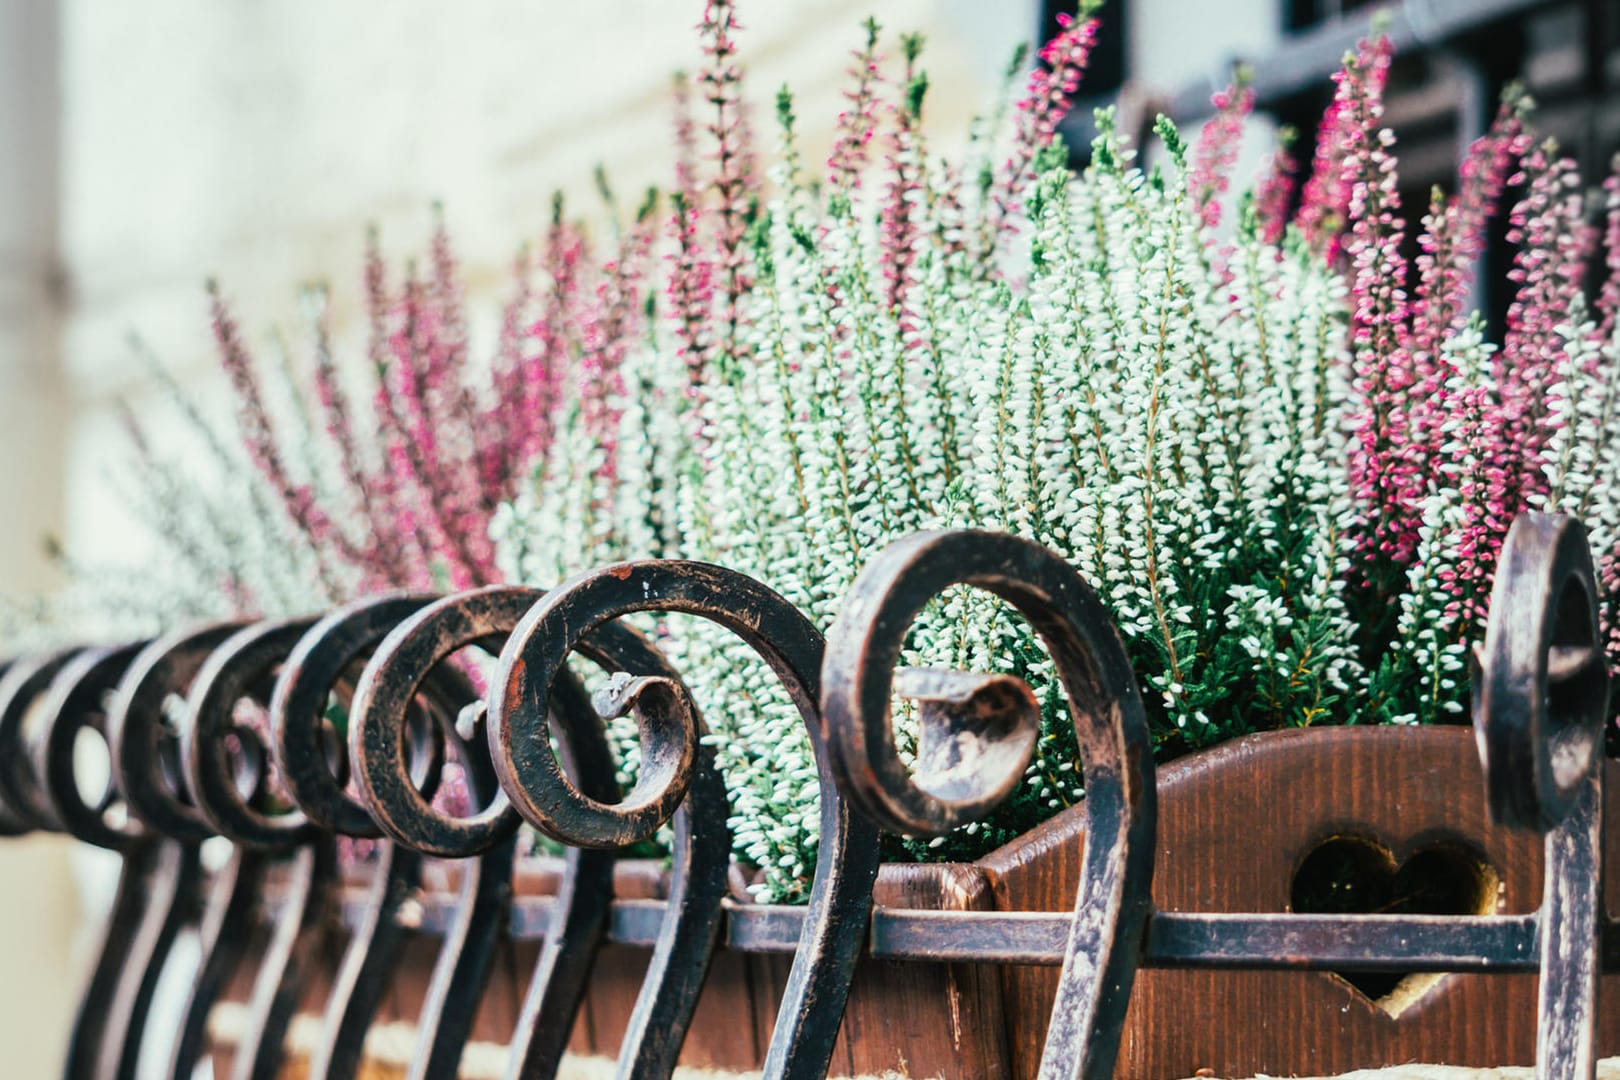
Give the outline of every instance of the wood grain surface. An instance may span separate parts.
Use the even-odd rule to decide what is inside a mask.
[[[1487,822],[1480,765],[1471,732],[1465,728],[1323,728],[1256,735],[1168,765],[1159,773],[1159,824],[1153,893],[1157,910],[1196,912],[1288,912],[1294,874],[1308,854],[1333,838],[1354,837],[1387,849],[1396,864],[1436,848],[1459,848],[1481,857],[1495,879],[1488,909],[1501,913],[1533,912],[1541,902],[1541,842],[1534,835],[1493,827]],[[1535,1062],[1536,977],[1528,974],[1459,974],[1411,979],[1392,996],[1374,1001],[1337,975],[1318,972],[1143,970],[1138,975],[1116,1075],[1123,1077],[1186,1077],[1208,1068],[1215,1076],[1326,1075],[1417,1061],[1473,1066],[1526,1065]],[[1084,837],[1072,810],[981,861],[1002,910],[1063,910],[1073,905]],[[1008,1030],[1016,1077],[1034,1076],[1047,1021],[1055,971],[1008,967],[1004,973]],[[1620,1052],[1620,982],[1604,979],[1603,1054]]]
[[[1349,840],[1385,858],[1391,870],[1440,851],[1488,867],[1481,911],[1533,912],[1541,901],[1541,840],[1488,824],[1476,746],[1468,728],[1321,728],[1252,736],[1160,768],[1154,899],[1159,910],[1197,912],[1286,912],[1298,868],[1321,845]],[[1415,976],[1387,994],[1388,980],[1368,995],[1333,973],[1143,970],[1137,976],[1118,1067],[1120,1077],[1187,1077],[1207,1068],[1218,1076],[1320,1076],[1420,1061],[1466,1066],[1527,1065],[1535,1061],[1536,977],[1526,974]],[[883,1074],[965,1080],[1034,1077],[1050,1012],[1056,969],[864,960],[859,967],[833,1062],[834,1075]],[[973,865],[885,866],[877,882],[878,905],[918,909],[1070,911],[1085,840],[1077,812],[1069,811]],[[703,994],[681,1062],[704,1068],[747,1070],[761,1063],[792,958],[720,951]],[[569,1048],[580,1057],[613,1057],[651,950],[610,944],[600,954]],[[498,1044],[508,1039],[535,959],[534,944],[505,949],[483,1003],[474,1039]],[[378,1022],[411,1021],[419,1004],[437,945],[424,940],[414,946]],[[662,872],[656,863],[625,861],[616,873],[615,890],[624,899],[661,896]],[[1620,981],[1604,979],[1601,1054],[1620,1054]],[[556,881],[544,862],[530,862],[519,871],[518,893],[543,896]],[[446,863],[428,887],[453,891],[455,871]],[[1607,882],[1609,910],[1620,909],[1620,882]],[[1620,811],[1620,783],[1609,783],[1609,812]],[[245,999],[248,982],[240,976],[228,997]],[[318,991],[306,1011],[319,1011]]]

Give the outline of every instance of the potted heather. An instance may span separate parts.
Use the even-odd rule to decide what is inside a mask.
[[[1168,785],[1232,806],[1223,790],[1308,767],[1387,777],[1392,758],[1416,763],[1401,776],[1453,776],[1471,761],[1461,733],[1265,737],[1337,726],[1446,724],[1464,719],[1467,644],[1478,637],[1498,546],[1517,512],[1561,508],[1586,520],[1607,592],[1617,590],[1620,181],[1590,199],[1555,146],[1535,138],[1531,103],[1515,91],[1461,165],[1456,190],[1418,208],[1400,206],[1395,141],[1381,121],[1390,45],[1371,39],[1346,60],[1308,168],[1279,146],[1262,175],[1235,191],[1230,177],[1254,94],[1237,78],[1194,141],[1161,118],[1151,146],[1132,146],[1107,112],[1078,173],[1054,134],[1081,80],[1096,28],[1089,13],[1068,24],[976,128],[963,158],[945,156],[927,141],[924,43],[867,24],[829,160],[801,152],[791,94],[776,97],[774,137],[752,134],[731,4],[714,0],[700,25],[705,58],[696,79],[678,83],[674,181],[604,239],[557,210],[548,235],[518,262],[494,357],[474,360],[454,258],[442,224],[423,267],[393,275],[374,245],[365,269],[372,393],[355,397],[329,347],[321,295],[310,295],[312,349],[289,366],[256,361],[219,291],[212,295],[215,336],[239,406],[235,433],[205,431],[233,482],[199,491],[136,436],[138,499],[175,543],[177,574],[129,597],[131,609],[170,616],[299,611],[385,587],[456,589],[502,580],[544,585],[615,559],[669,556],[714,560],[759,578],[825,626],[863,562],[886,543],[919,529],[966,526],[1019,533],[1069,558],[1108,602],[1143,686]],[[892,860],[939,864],[940,903],[1061,906],[1081,781],[1065,703],[1031,631],[985,595],[943,596],[912,629],[908,663],[1011,673],[1031,683],[1043,708],[1043,734],[1024,786],[989,819],[932,842],[892,838]],[[711,628],[672,620],[647,626],[688,677],[730,789],[735,856],[752,900],[788,904],[805,898],[817,850],[815,768],[791,706],[756,660]],[[1019,1075],[1045,1015],[1040,977],[1016,972],[974,983],[985,1037],[977,1075]],[[1316,834],[1294,836],[1284,903],[1332,903],[1334,867],[1300,876],[1349,796],[1324,784],[1297,794]],[[1500,342],[1469,307],[1470,280],[1492,220],[1508,218],[1515,298]],[[1449,874],[1503,873],[1502,897],[1464,890],[1463,907],[1517,902],[1531,890],[1527,857],[1496,836],[1473,835]],[[1373,1026],[1344,1042],[1399,1056],[1397,1022],[1432,987],[1405,980],[1398,988],[1341,987]],[[1141,1046],[1162,1013],[1134,1011],[1127,1069],[1170,1068]],[[1462,831],[1465,817],[1418,810],[1399,828]],[[887,970],[870,976],[875,995],[931,992]],[[1389,876],[1430,847],[1385,845]],[[635,738],[621,734],[621,767],[633,775]],[[1028,886],[1030,864],[1044,858],[1047,886]],[[1602,289],[1582,289],[1601,251]],[[893,1065],[852,1050],[858,1067]]]

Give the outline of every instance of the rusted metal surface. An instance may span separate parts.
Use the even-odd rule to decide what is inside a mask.
[[[719,937],[721,903],[726,894],[730,846],[725,792],[709,748],[700,746],[703,723],[675,672],[643,638],[614,620],[633,611],[684,610],[670,596],[659,564],[643,564],[638,584],[617,569],[573,579],[544,597],[518,620],[500,657],[492,689],[488,736],[493,763],[519,814],[547,834],[577,850],[602,852],[649,837],[673,818],[674,836],[669,894],[660,919],[651,962],[627,1024],[618,1059],[621,1074],[662,1078],[672,1073]],[[601,719],[633,713],[637,721],[643,765],[634,788],[620,799],[610,773],[594,779],[577,758],[582,733],[594,749],[600,718],[591,712],[561,708],[570,678],[564,662],[575,649],[613,675],[592,702]],[[560,745],[572,748],[576,760],[558,762],[547,735],[557,729]],[[608,904],[602,903],[596,934],[606,933]]]
[[[192,675],[177,741],[185,798],[195,815],[215,833],[235,845],[223,869],[215,877],[200,926],[201,961],[194,976],[171,1059],[170,1075],[178,1080],[190,1077],[205,1049],[207,1024],[214,1005],[239,966],[248,961],[247,948],[257,922],[259,897],[273,853],[318,843],[318,833],[299,812],[272,813],[269,748],[260,732],[239,721],[238,706],[245,702],[262,709],[269,700],[269,684],[281,662],[309,626],[309,619],[259,623],[239,628],[214,645]],[[286,966],[272,951],[263,960],[278,981],[293,979],[273,992],[290,996],[301,991],[303,968]],[[258,1029],[269,1020],[266,1004],[253,1016],[246,1041],[254,1058],[269,1048]],[[296,927],[305,917],[295,903],[281,918]]]
[[[486,804],[465,818],[434,807],[410,776],[405,712],[417,689],[457,651],[474,645],[496,649],[540,594],[532,590],[496,587],[445,598],[414,611],[386,636],[362,674],[355,695],[348,742],[359,788],[378,823],[398,842],[443,856],[476,856],[480,861],[465,880],[464,895],[469,901],[507,905],[517,814],[493,783],[487,751],[471,738],[460,742],[460,758],[471,766],[471,794]],[[567,862],[554,916],[561,928],[542,951],[514,1037],[513,1056],[525,1075],[550,1076],[560,1065],[569,1027],[583,997],[585,980],[611,890],[611,859],[595,853],[578,853]],[[488,971],[493,939],[452,934],[442,960],[454,966],[465,957],[463,984],[477,977],[477,987],[462,987],[462,1001],[448,1001],[455,975],[441,962],[424,1008],[430,1015],[454,1007],[466,1030]],[[564,735],[580,766],[605,790],[612,787],[612,767],[602,735],[580,741],[570,728]],[[583,707],[584,692],[575,685],[572,697],[575,709]],[[465,920],[452,917],[451,926],[471,928]],[[483,718],[479,717],[474,734],[482,734]]]
[[[1150,913],[1149,874],[1133,861],[1154,846],[1152,766],[1134,683],[1102,607],[1068,567],[1038,547],[1006,537],[958,532],[918,536],[891,546],[868,565],[830,634],[824,711],[839,781],[865,811],[891,829],[929,836],[976,817],[1004,796],[1028,762],[1027,709],[1015,704],[1000,725],[974,707],[929,700],[919,712],[921,723],[945,728],[919,741],[950,748],[944,766],[920,753],[914,774],[895,753],[888,703],[897,685],[936,687],[939,676],[894,677],[904,631],[929,599],[954,584],[975,584],[1013,603],[1043,638],[1069,694],[1086,778],[1086,859],[1039,1074],[1044,1078],[1111,1076],[1133,971],[1139,965],[1447,971],[1532,966],[1541,973],[1538,1076],[1593,1076],[1595,1069],[1596,991],[1601,942],[1602,721],[1607,707],[1608,675],[1598,632],[1595,578],[1583,528],[1571,518],[1531,514],[1517,520],[1504,545],[1484,643],[1476,659],[1474,716],[1492,809],[1499,819],[1546,835],[1546,894],[1540,911],[1528,921],[1478,916],[1245,917]],[[989,775],[963,777],[957,761],[981,761]]]
[[[249,1006],[249,1020],[233,1051],[232,1080],[274,1080],[281,1075],[287,1031],[318,968],[337,913],[337,863],[334,839],[324,836],[297,849],[292,858],[282,908],[256,974]]]
[[[932,837],[985,814],[1021,781],[1034,747],[1036,719],[1032,693],[1007,688],[1005,677],[984,677],[943,699],[938,676],[901,679],[901,688],[921,686],[930,693],[918,715],[926,730],[918,745],[949,747],[947,755],[917,755],[923,770],[914,779],[895,749],[889,702],[896,687],[895,668],[910,624],[929,601],[955,585],[975,585],[1009,602],[1030,622],[1049,652],[1069,697],[1084,775],[1088,844],[1040,1075],[1045,1079],[1111,1077],[1150,904],[1155,805],[1151,744],[1135,676],[1103,605],[1072,567],[1039,545],[1004,535],[961,531],[921,534],[885,548],[859,577],[830,632],[823,706],[835,776],[861,808],[889,829]],[[986,696],[1001,702],[1001,709],[984,709]]]
[[[318,618],[206,626],[123,647],[77,649],[0,664],[0,835],[49,828],[120,853],[124,865],[106,936],[81,1004],[65,1071],[69,1078],[129,1077],[144,1041],[153,987],[178,929],[199,920],[204,952],[171,1054],[170,1075],[187,1076],[204,1048],[209,1011],[234,967],[254,964],[249,1022],[231,1066],[236,1080],[267,1080],[280,1071],[284,1036],[338,919],[352,930],[332,984],[310,1076],[352,1078],[406,940],[423,933],[439,941],[410,1075],[453,1078],[499,951],[513,939],[544,942],[514,1027],[510,1076],[554,1077],[604,943],[653,948],[619,1051],[618,1076],[650,1079],[672,1074],[716,948],[794,957],[763,1065],[769,1078],[825,1076],[859,956],[930,964],[1000,963],[1060,967],[1058,991],[1038,1071],[1048,1079],[1111,1076],[1138,968],[1539,972],[1538,1076],[1592,1076],[1597,975],[1620,968],[1620,931],[1602,912],[1602,721],[1609,696],[1591,560],[1578,522],[1529,514],[1513,526],[1502,555],[1485,641],[1476,649],[1474,720],[1492,816],[1545,839],[1545,893],[1538,911],[1520,915],[1333,915],[1154,912],[1149,898],[1156,832],[1155,772],[1136,679],[1101,601],[1070,566],[1041,547],[1009,536],[965,531],[919,534],[878,553],[858,580],[825,641],[799,611],[759,582],[708,564],[666,561],[624,564],[581,575],[548,592],[499,586],[442,597],[401,593],[353,603]],[[880,830],[934,836],[986,815],[1020,783],[1039,732],[1035,693],[1012,676],[897,667],[911,622],[931,599],[960,584],[987,590],[1018,608],[1044,642],[1070,700],[1085,783],[1085,848],[1071,910],[1029,913],[872,907]],[[621,621],[642,611],[698,615],[742,639],[769,665],[800,712],[815,752],[822,800],[820,858],[807,907],[761,906],[732,897],[727,797],[698,707],[657,645]],[[668,826],[674,839],[667,893],[614,899],[617,854]],[[567,848],[555,891],[513,900],[519,823],[527,822]],[[368,894],[344,903],[335,864],[339,837],[375,840]],[[602,724],[625,714],[637,722],[640,765],[633,788],[620,791]],[[88,792],[73,752],[86,729],[107,740],[113,783]],[[425,859],[458,860],[459,892],[434,899],[419,893]],[[900,754],[889,709],[895,695],[911,700],[919,727],[915,754]],[[206,882],[197,846],[217,835],[235,845],[229,863]],[[450,765],[465,777],[470,807],[452,807],[436,795]],[[289,860],[275,903],[261,902],[265,867]],[[575,655],[604,673],[592,697],[571,665]],[[240,719],[244,699],[268,715],[268,736]],[[493,659],[493,669],[457,657],[472,648]],[[270,944],[248,956],[255,931]]]
[[[748,577],[703,563],[657,561],[618,565],[575,577],[549,594],[522,619],[503,652],[491,696],[491,753],[504,786],[527,821],[565,843],[586,846],[616,845],[650,832],[684,787],[689,801],[684,830],[676,831],[687,847],[676,860],[704,858],[706,882],[689,869],[670,907],[692,919],[714,920],[713,929],[687,947],[694,953],[711,949],[726,884],[718,846],[721,822],[708,822],[711,784],[712,762],[697,742],[702,729],[686,692],[667,677],[629,681],[617,687],[615,705],[636,705],[644,770],[622,804],[609,806],[573,785],[550,751],[544,719],[549,695],[568,655],[591,631],[607,632],[616,619],[642,610],[697,615],[725,628],[749,645],[773,671],[803,717],[815,751],[822,796],[819,859],[794,961],[763,1067],[767,1078],[820,1077],[826,1073],[868,916],[878,863],[877,837],[873,827],[854,815],[832,781],[818,710],[823,640],[804,616],[777,594]],[[666,1076],[678,1048],[678,1035],[647,1072],[621,1052],[620,1073]],[[671,999],[670,1016],[689,1017],[701,982],[701,967],[683,994]],[[631,1026],[653,1023],[644,990]],[[666,921],[659,948],[680,936]]]
[[[1602,920],[1603,726],[1609,695],[1609,678],[1598,620],[1598,587],[1584,528],[1570,517],[1527,513],[1512,525],[1499,562],[1486,638],[1476,657],[1474,716],[1493,816],[1506,823],[1545,833],[1545,894],[1540,914],[1540,984],[1537,1071],[1540,1076],[1594,1076],[1596,1068],[1596,1006]]]
[[[459,1074],[460,1058],[493,966],[510,900],[515,853],[515,817],[501,825],[504,802],[483,748],[479,696],[454,669],[440,664],[459,648],[498,638],[499,604],[491,594],[481,592],[444,598],[416,609],[381,641],[360,677],[350,708],[349,746],[358,788],[374,819],[394,841],[433,856],[466,858],[460,894],[447,927],[418,1023],[419,1039],[410,1074],[413,1080],[450,1080]],[[468,799],[488,808],[496,827],[472,836],[444,826],[449,817],[436,810],[411,776],[410,717],[414,701],[432,676],[445,716],[467,715],[473,721],[468,730],[447,730],[448,760],[455,762],[465,776]]]
[[[171,1053],[168,1074],[174,1080],[189,1080],[204,1050],[209,1016],[222,990],[245,955],[248,938],[257,913],[257,899],[260,894],[266,858],[263,851],[247,846],[236,846],[226,864],[213,877],[199,927],[201,958],[193,977]]]
[[[352,706],[351,667],[366,658],[397,622],[430,601],[431,597],[391,595],[350,604],[311,624],[285,655],[270,695],[269,715],[273,756],[295,805],[308,821],[329,831],[333,838],[370,839],[381,834],[368,808],[344,789],[350,772],[344,745],[327,714],[332,698]],[[382,839],[373,851],[371,886],[340,961],[325,1006],[321,1039],[309,1066],[309,1076],[323,1080],[346,1080],[357,1075],[363,1061],[365,1035],[378,1011],[402,951],[413,930],[409,905],[421,879],[422,855]],[[417,710],[422,757],[416,775],[430,792],[435,787],[442,758],[442,738],[425,710]],[[321,894],[305,896],[305,916],[335,905],[335,876],[323,873],[313,885]],[[266,1011],[260,1023],[278,1022],[278,1014]],[[290,1010],[296,1002],[282,1002],[278,1007]],[[291,965],[294,974],[304,974],[300,965]]]

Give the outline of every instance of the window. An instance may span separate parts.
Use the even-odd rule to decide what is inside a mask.
[[[1126,0],[1105,0],[1098,13],[1099,23],[1097,40],[1092,50],[1079,94],[1082,100],[1093,100],[1115,94],[1125,82],[1127,62]],[[1037,42],[1046,42],[1060,31],[1059,15],[1076,15],[1078,8],[1077,0],[1047,0],[1043,4]]]
[[[1378,0],[1282,0],[1283,10],[1283,26],[1285,30],[1291,32],[1304,30],[1335,21],[1348,14],[1374,7]]]

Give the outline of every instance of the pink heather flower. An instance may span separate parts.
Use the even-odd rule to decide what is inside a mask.
[[[534,294],[532,257],[526,247],[519,252],[514,264],[515,292],[502,309],[501,326],[491,376],[494,392],[493,407],[486,423],[494,435],[480,446],[478,468],[481,485],[488,491],[497,492],[499,501],[505,501],[517,493],[517,483],[529,464],[522,457],[527,444],[526,430],[531,421],[524,414],[524,385],[531,363],[531,341],[527,332],[533,321]]]
[[[720,339],[717,356],[734,367],[744,361],[745,347],[739,339],[742,319],[740,301],[752,284],[749,253],[745,238],[750,212],[748,204],[751,179],[748,164],[747,131],[740,99],[741,72],[735,61],[736,47],[732,34],[739,29],[730,0],[710,0],[700,26],[707,62],[698,79],[715,114],[708,128],[714,145],[715,174],[713,184],[718,220],[716,261],[721,277]]]
[[[1508,314],[1508,331],[1502,348],[1493,359],[1491,382],[1496,394],[1480,403],[1453,401],[1452,410],[1466,404],[1469,424],[1451,439],[1472,467],[1455,468],[1465,516],[1459,540],[1458,566],[1449,587],[1459,611],[1474,624],[1484,617],[1491,581],[1502,542],[1514,518],[1546,491],[1545,462],[1552,411],[1549,398],[1558,391],[1566,358],[1559,328],[1568,324],[1570,300],[1578,293],[1593,235],[1582,219],[1578,179],[1571,161],[1554,159],[1555,148],[1547,144],[1532,151],[1524,163],[1530,186],[1511,214],[1510,241],[1519,247],[1510,277],[1521,286]]]
[[[422,287],[414,273],[408,277],[386,343],[388,358],[375,393],[375,406],[386,427],[388,461],[397,478],[396,492],[419,506],[402,516],[401,528],[411,528],[426,540],[425,556],[440,556],[453,588],[463,588],[472,583],[468,562],[454,547],[454,516],[436,498],[433,488],[436,441],[431,424],[426,421],[423,384],[426,374],[421,353]]]
[[[869,163],[869,145],[874,137],[877,124],[876,86],[881,80],[880,59],[876,51],[880,27],[875,19],[869,18],[864,25],[867,35],[864,47],[853,53],[853,63],[848,72],[855,85],[843,94],[851,104],[839,115],[834,144],[828,160],[829,187],[837,191],[849,191],[859,186],[861,174]]]
[[[1332,260],[1337,258],[1352,194],[1343,161],[1347,150],[1346,143],[1358,121],[1354,94],[1363,94],[1381,103],[1387,77],[1392,46],[1387,36],[1381,34],[1375,39],[1364,39],[1333,78],[1338,88],[1320,123],[1312,175],[1305,187],[1297,221],[1309,244]],[[1346,93],[1346,82],[1353,79],[1356,84],[1353,93]]]
[[[1039,55],[1046,67],[1034,69],[1029,78],[1027,95],[1016,104],[1014,149],[991,192],[992,219],[997,234],[1009,227],[1020,208],[1019,198],[1033,175],[1036,160],[1041,151],[1053,143],[1059,126],[1072,104],[1071,98],[1079,86],[1096,39],[1098,21],[1089,14],[1090,5],[1082,5],[1087,14],[1078,20],[1065,14],[1059,16],[1061,31],[1043,46]]]
[[[376,234],[368,235],[364,274],[375,433],[358,424],[331,353],[324,292],[309,292],[315,343],[313,395],[322,422],[317,431],[299,428],[330,443],[343,486],[335,505],[324,503],[313,480],[288,468],[311,459],[307,449],[286,441],[267,410],[255,367],[216,289],[211,292],[216,340],[238,404],[240,436],[249,457],[314,550],[328,594],[341,586],[331,568],[346,565],[362,592],[401,587],[476,586],[500,577],[488,524],[496,508],[516,495],[553,439],[566,381],[580,376],[592,436],[604,449],[603,475],[613,477],[612,442],[623,388],[618,373],[626,348],[645,335],[644,294],[654,236],[648,206],[624,239],[615,262],[597,267],[579,229],[563,220],[559,201],[544,251],[545,289],[535,288],[534,261],[526,253],[518,259],[518,287],[504,314],[497,354],[489,372],[492,396],[483,399],[469,357],[463,290],[442,215],[436,219],[427,275],[409,274],[397,295],[391,291]],[[305,404],[300,387],[285,388]]]
[[[1356,408],[1349,420],[1355,436],[1350,457],[1351,486],[1365,514],[1365,531],[1360,540],[1363,557],[1375,565],[1408,566],[1416,552],[1422,485],[1406,450],[1406,395],[1413,381],[1406,291],[1407,263],[1400,250],[1404,232],[1391,132],[1382,126],[1382,94],[1392,50],[1386,36],[1361,48],[1337,75],[1338,154],[1342,169],[1338,186],[1349,194],[1346,210],[1352,228],[1345,246],[1351,269],[1353,383]]]
[[[500,501],[500,487],[483,483],[478,465],[498,438],[496,426],[482,422],[469,366],[467,331],[464,318],[465,298],[442,209],[436,207],[431,249],[433,272],[428,291],[428,305],[433,317],[434,335],[430,346],[429,385],[435,390],[429,402],[432,421],[465,445],[455,446],[453,455],[442,467],[456,475],[455,483],[466,491],[466,500],[476,504],[485,518],[494,513]]]
[[[606,266],[596,292],[595,311],[599,314],[589,322],[589,331],[582,334],[583,355],[580,362],[586,431],[602,453],[601,476],[610,481],[617,480],[617,441],[625,389],[622,368],[632,342],[638,340],[644,331],[643,292],[651,261],[654,231],[650,214],[635,223],[622,237],[617,258]]]
[[[315,350],[314,384],[323,424],[323,433],[337,450],[339,467],[347,492],[353,496],[360,514],[359,527],[364,530],[365,540],[360,544],[351,543],[342,529],[334,528],[334,535],[346,560],[355,565],[377,565],[384,568],[384,585],[400,584],[388,574],[398,567],[399,554],[392,544],[392,525],[380,522],[388,515],[380,509],[361,454],[347,394],[342,385],[332,353],[328,317],[328,298],[324,287],[305,294],[312,309],[311,318]]]
[[[707,256],[700,231],[704,221],[702,192],[697,177],[695,131],[691,113],[690,86],[685,78],[675,81],[676,131],[677,155],[670,227],[675,249],[668,257],[671,267],[666,285],[674,336],[684,357],[687,374],[685,394],[692,417],[690,434],[701,441],[703,386],[710,345],[709,327],[713,298],[713,268]]]
[[[530,330],[536,345],[524,383],[525,435],[523,461],[534,462],[549,449],[556,434],[555,416],[563,398],[564,379],[571,365],[577,327],[574,316],[582,286],[582,266],[586,257],[585,239],[578,229],[563,219],[560,199],[555,208],[545,250],[545,266],[551,286],[542,298],[540,319]]]
[[[1414,379],[1408,398],[1410,452],[1421,475],[1433,475],[1446,455],[1447,434],[1444,429],[1455,408],[1448,388],[1454,371],[1442,353],[1444,342],[1460,328],[1467,311],[1476,262],[1483,253],[1489,226],[1508,180],[1513,176],[1530,144],[1522,123],[1529,103],[1521,93],[1509,91],[1489,131],[1473,144],[1461,167],[1458,193],[1446,200],[1437,190],[1419,240],[1418,279],[1412,310],[1411,350]]]
[[[1448,398],[1453,413],[1452,452],[1457,460],[1450,463],[1458,488],[1461,516],[1456,539],[1457,553],[1454,566],[1442,568],[1439,577],[1449,597],[1448,614],[1459,616],[1465,627],[1478,627],[1485,617],[1499,548],[1512,519],[1495,493],[1503,487],[1505,471],[1515,466],[1504,457],[1506,452],[1497,442],[1494,415],[1497,409],[1486,386],[1467,386]]]
[[[455,258],[451,248],[442,209],[436,208],[430,249],[432,271],[424,293],[425,309],[430,317],[433,331],[425,356],[426,381],[437,396],[432,403],[434,414],[441,415],[449,409],[455,397],[454,391],[465,368],[467,357],[466,329],[462,319],[463,297]]]
[[[1572,159],[1555,157],[1557,146],[1549,142],[1533,150],[1524,163],[1530,186],[1510,217],[1509,241],[1518,248],[1509,278],[1520,286],[1508,311],[1506,333],[1492,371],[1501,395],[1504,445],[1513,449],[1515,460],[1524,464],[1525,472],[1505,495],[1516,514],[1525,497],[1540,490],[1545,481],[1538,462],[1548,440],[1549,388],[1556,385],[1565,353],[1561,329],[1569,324],[1572,299],[1581,292],[1587,260],[1595,240],[1593,229],[1585,223],[1579,173]]]
[[[1220,200],[1229,188],[1231,172],[1240,151],[1244,122],[1252,112],[1256,93],[1247,83],[1246,73],[1240,71],[1231,86],[1213,95],[1214,116],[1204,126],[1193,149],[1193,167],[1188,178],[1189,193],[1195,210],[1206,229],[1213,229],[1219,224],[1222,209]]]
[[[286,467],[249,352],[215,282],[208,283],[213,331],[220,358],[237,400],[237,420],[250,461],[276,492],[292,520],[310,542],[323,588],[330,596],[336,591],[329,560],[338,535],[328,515],[318,504],[309,485],[295,481]]]
[[[1271,246],[1280,243],[1286,233],[1296,182],[1297,163],[1291,151],[1291,145],[1296,136],[1292,128],[1284,128],[1278,132],[1278,143],[1269,160],[1256,187],[1255,210],[1263,241]]]
[[[1611,173],[1605,181],[1605,224],[1604,231],[1605,277],[1596,304],[1599,320],[1598,335],[1601,340],[1609,340],[1613,335],[1617,322],[1620,318],[1620,155],[1616,155],[1611,167]]]
[[[445,385],[451,370],[437,359],[441,326],[430,289],[413,276],[408,278],[389,345],[393,360],[380,387],[379,411],[391,421],[395,464],[405,464],[425,504],[418,522],[432,542],[430,554],[441,562],[453,587],[463,588],[498,580],[498,572],[476,486],[469,481],[470,445],[459,448],[453,444],[458,434],[452,405],[457,387]]]
[[[377,536],[376,555],[389,561],[380,566],[373,564],[371,569],[377,576],[390,578],[393,585],[421,579],[425,573],[421,559],[422,547],[416,544],[416,532],[409,519],[412,515],[402,513],[402,476],[396,472],[388,459],[392,435],[387,423],[388,413],[379,409],[378,418],[383,421],[382,450],[385,459],[367,487],[374,494],[374,502],[381,510],[369,523]],[[377,233],[372,229],[368,234],[365,253],[364,276],[368,325],[368,355],[379,384],[373,403],[381,400],[389,364],[389,313],[391,304],[388,293],[387,278]]]
[[[1505,97],[1489,131],[1472,145],[1460,168],[1458,192],[1448,200],[1436,199],[1419,241],[1422,252],[1417,260],[1418,280],[1413,307],[1414,349],[1421,363],[1431,368],[1437,363],[1441,344],[1465,318],[1476,262],[1484,252],[1488,227],[1509,179],[1516,173],[1530,143],[1523,122],[1528,103],[1522,94],[1512,91]]]

